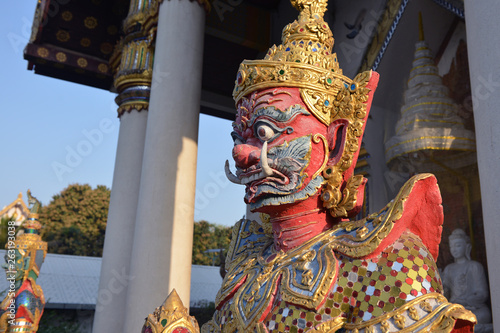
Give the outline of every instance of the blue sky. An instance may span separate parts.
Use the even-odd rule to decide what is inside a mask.
[[[21,191],[25,200],[27,188],[44,204],[48,204],[53,196],[72,183],[88,183],[94,187],[101,184],[111,187],[119,128],[114,94],[106,91],[39,75],[27,70],[27,61],[23,59],[23,50],[29,39],[36,0],[10,1],[7,9],[0,13],[0,48],[2,109],[1,113],[0,148],[3,160],[0,164],[0,208],[11,203]],[[231,125],[229,121],[201,115],[200,122],[195,220],[203,219],[218,224],[231,225],[243,216],[245,209],[243,201],[243,187],[232,184],[223,176],[224,161],[231,158],[232,141],[230,137]],[[85,153],[78,158],[72,157],[70,168],[58,171],[57,166],[68,165],[66,158],[78,151]],[[100,139],[91,143],[86,134],[97,131],[101,133]]]

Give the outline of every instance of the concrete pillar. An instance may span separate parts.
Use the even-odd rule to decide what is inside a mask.
[[[120,127],[115,165],[107,224],[97,303],[93,327],[93,332],[109,332],[119,333],[123,331],[123,327],[127,290],[129,282],[130,262],[135,224],[144,146],[147,118],[147,111],[140,112],[135,109],[128,113],[124,113],[120,119]]]
[[[465,0],[465,8],[468,50],[476,134],[478,165],[479,170],[486,245],[492,309],[492,315],[494,322],[494,331],[500,332],[500,283],[500,225],[498,221],[500,214],[500,206],[497,201],[500,196],[500,177],[498,176],[500,169],[500,66],[498,59],[500,52],[500,42],[498,14],[500,10],[500,2],[496,0]]]
[[[189,307],[190,293],[190,281],[195,189],[198,126],[200,102],[205,11],[197,2],[182,0],[162,1],[159,12],[154,66],[143,162],[136,225],[131,263],[131,274],[133,278],[128,290],[125,318],[125,326],[123,332],[132,333],[140,332],[145,317],[163,302],[172,289],[176,289],[184,304]]]
[[[115,74],[114,85],[119,94],[115,100],[119,106],[120,128],[105,239],[99,289],[93,328],[93,332],[123,333],[128,287],[134,277],[130,275],[130,265],[137,212],[148,112],[152,75],[154,48],[152,35],[150,31],[154,29],[157,7],[153,3],[141,0],[131,2],[129,13],[123,25],[125,35],[109,60]],[[135,28],[139,23],[143,29],[139,31]]]

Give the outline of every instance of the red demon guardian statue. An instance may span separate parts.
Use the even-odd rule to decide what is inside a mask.
[[[216,311],[212,320],[202,327],[201,332],[452,332],[473,332],[475,316],[460,305],[449,303],[442,294],[443,288],[435,262],[441,236],[443,216],[440,193],[434,176],[427,174],[417,175],[408,181],[395,199],[379,212],[358,221],[349,220],[361,210],[366,179],[353,175],[369,110],[379,77],[375,72],[364,72],[352,79],[343,75],[332,49],[334,41],[331,31],[323,18],[328,0],[291,0],[293,6],[300,11],[299,19],[283,29],[282,45],[272,47],[263,60],[245,61],[240,65],[233,94],[237,105],[237,116],[233,126],[235,175],[226,162],[226,174],[231,181],[246,186],[245,201],[253,211],[266,214],[269,218],[264,224],[244,219],[236,224],[226,262],[227,273],[216,299]]]

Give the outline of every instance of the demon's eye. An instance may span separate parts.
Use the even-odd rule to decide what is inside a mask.
[[[267,141],[271,142],[285,132],[289,134],[293,132],[293,128],[289,126],[282,128],[278,127],[273,123],[265,119],[261,119],[255,123],[253,127],[255,135],[258,138],[263,142]]]
[[[275,131],[269,126],[265,124],[258,124],[260,125],[256,126],[256,134],[260,140],[265,141],[269,141],[274,138],[275,134]]]

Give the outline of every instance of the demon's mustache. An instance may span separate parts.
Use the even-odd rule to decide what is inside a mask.
[[[257,168],[260,168],[262,171],[258,174],[251,177],[257,179],[273,176],[275,174],[274,170],[270,167],[268,163],[267,150],[268,144],[266,140],[262,147],[261,151],[260,160]],[[226,160],[225,165],[225,172],[228,180],[236,184],[245,184],[242,179],[233,174],[230,169],[228,160]]]
[[[305,136],[272,148],[268,151],[268,143],[264,142],[260,155],[260,159],[259,163],[245,170],[237,168],[237,175],[233,174],[230,170],[228,161],[226,161],[225,168],[226,176],[231,182],[249,186],[253,193],[256,187],[265,182],[270,182],[275,184],[282,191],[286,192],[294,188],[300,180],[299,174],[309,162],[309,155],[311,147],[311,140],[310,136]]]

